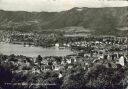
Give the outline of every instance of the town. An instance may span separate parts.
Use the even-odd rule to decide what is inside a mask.
[[[7,89],[8,87],[12,87],[12,89],[18,89],[15,87],[19,86],[23,89],[36,89],[34,88],[41,89],[54,89],[52,88],[59,89],[82,89],[86,88],[91,89],[99,89],[105,87],[103,86],[107,87],[104,89],[124,89],[128,87],[127,84],[127,79],[128,57],[128,38],[126,37],[121,37],[111,36],[105,35],[107,36],[100,36],[74,37],[70,37],[62,38],[66,40],[57,41],[53,46],[55,46],[59,48],[70,48],[73,52],[73,54],[65,56],[51,56],[41,57],[43,56],[39,55],[38,54],[36,58],[23,56],[24,55],[17,55],[13,54],[11,55],[7,55],[1,54],[0,57],[0,64],[1,68],[0,70],[4,72],[0,74],[2,77],[3,75],[3,79],[1,79],[4,89]],[[117,76],[119,78],[116,82],[112,80],[117,79]],[[77,84],[81,83],[81,86],[77,85]],[[95,74],[97,70],[98,74]],[[7,80],[5,80],[6,78],[7,76]],[[110,80],[107,79],[110,78]]]
[[[120,0],[116,1],[106,0],[0,0],[0,89],[128,89],[128,0]]]

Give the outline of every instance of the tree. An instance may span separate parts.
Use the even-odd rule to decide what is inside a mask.
[[[13,76],[10,70],[2,66],[0,66],[0,83],[10,83],[13,77]]]
[[[122,89],[123,85],[119,83],[121,82],[121,81],[124,77],[124,73],[121,68],[121,71],[120,69],[106,68],[106,66],[102,65],[96,65],[91,68],[90,69],[85,75],[84,78],[85,76],[85,80],[89,80],[86,82],[86,87],[92,88],[95,89]]]
[[[72,69],[71,69],[67,71],[65,72],[67,72],[64,77],[62,87],[61,85],[61,89],[84,89],[85,86],[83,85],[85,85],[84,80],[84,75],[85,71],[83,71],[83,70],[78,64],[77,66]]]
[[[79,74],[75,73],[77,74],[73,74],[65,76],[63,80],[63,85],[62,83],[61,89],[84,89],[83,80],[82,78],[84,77],[82,75],[78,73]]]
[[[41,62],[43,58],[42,59],[41,55],[37,55],[39,56],[36,58],[36,62],[40,65],[41,68]]]

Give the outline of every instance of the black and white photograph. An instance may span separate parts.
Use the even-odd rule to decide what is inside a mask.
[[[0,89],[128,89],[128,0],[0,0]]]

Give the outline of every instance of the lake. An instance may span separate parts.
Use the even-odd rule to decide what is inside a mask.
[[[18,55],[22,55],[30,57],[37,57],[39,55],[43,56],[41,57],[50,56],[64,56],[69,55],[73,53],[69,48],[61,49],[57,48],[59,47],[46,48],[38,47],[32,46],[34,47],[27,47],[29,46],[25,47],[23,45],[15,44],[4,43],[0,43],[0,53],[7,55],[13,54]]]

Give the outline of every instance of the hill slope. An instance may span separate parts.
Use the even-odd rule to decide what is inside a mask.
[[[75,7],[70,10],[59,12],[34,12],[16,11],[5,11],[1,10],[0,13],[0,29],[11,30],[28,31],[35,31],[46,29],[55,29],[67,27],[76,26],[83,26],[83,27],[98,31],[111,31],[116,28],[119,27],[127,27],[128,25],[128,7],[115,7],[97,8],[79,8]]]

